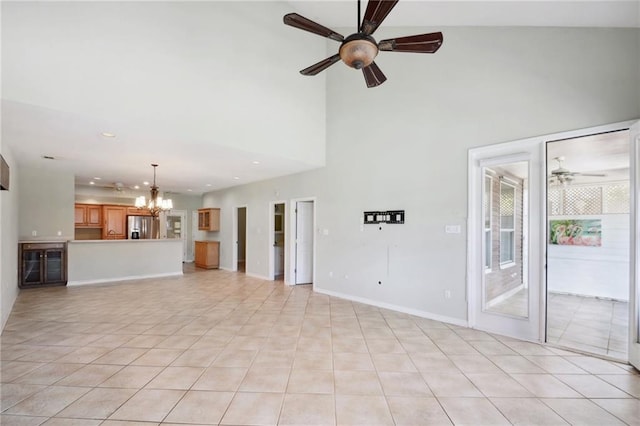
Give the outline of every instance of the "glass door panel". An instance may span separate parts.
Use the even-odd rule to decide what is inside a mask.
[[[41,265],[41,257],[43,253],[41,250],[30,250],[23,252],[22,266],[23,270],[23,282],[28,283],[38,283],[42,282]]]
[[[183,229],[182,216],[168,215],[167,218],[167,238],[172,239],[176,238],[178,239],[182,238]]]
[[[529,316],[529,289],[527,281],[527,268],[525,244],[528,240],[526,236],[529,226],[526,212],[529,178],[529,161],[519,161],[482,168],[484,178],[483,199],[484,252],[485,266],[482,293],[482,309],[486,312],[524,318]]]
[[[58,250],[46,250],[45,255],[46,263],[45,261],[46,281],[48,282],[57,282],[64,281],[64,274],[63,255],[62,251]]]

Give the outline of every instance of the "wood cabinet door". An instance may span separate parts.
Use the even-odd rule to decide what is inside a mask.
[[[103,208],[103,239],[122,239],[126,238],[126,207],[118,206],[111,206],[105,205]]]
[[[208,231],[220,231],[220,208],[207,208],[205,209],[198,209],[198,229]]]
[[[87,221],[87,207],[86,205],[76,204],[75,207],[75,217],[74,222],[76,226],[82,226],[86,225]]]
[[[87,205],[86,208],[86,225],[92,227],[102,227],[102,205]]]

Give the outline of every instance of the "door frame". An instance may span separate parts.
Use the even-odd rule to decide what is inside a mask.
[[[269,203],[268,221],[269,225],[268,251],[269,263],[268,276],[270,280],[275,280],[275,250],[274,246],[275,242],[275,219],[274,215],[275,205],[280,204],[284,204],[285,212],[283,215],[283,221],[284,219],[283,227],[285,238],[289,232],[289,223],[287,214],[288,206],[288,202],[285,200],[276,200]],[[285,239],[285,245],[283,253],[284,255],[284,268],[285,282],[287,282],[288,262],[289,257],[286,248],[287,243]]]
[[[482,254],[482,240],[479,225],[482,215],[481,206],[477,204],[482,189],[476,172],[478,157],[488,153],[494,157],[515,153],[519,150],[537,149],[541,154],[540,162],[531,166],[538,167],[540,191],[538,207],[541,221],[537,235],[540,240],[540,247],[532,247],[529,253],[535,255],[529,263],[530,270],[535,269],[539,278],[539,283],[530,282],[530,285],[538,285],[539,289],[538,299],[539,329],[537,339],[528,339],[546,344],[546,295],[547,291],[546,274],[546,251],[547,220],[546,201],[547,197],[546,174],[547,167],[546,150],[546,142],[557,140],[581,137],[601,133],[630,129],[638,120],[632,120],[544,135],[470,149],[468,159],[468,220],[467,269],[468,323],[470,328],[476,328],[478,314],[477,309],[479,283],[481,276],[478,272],[484,274]],[[630,260],[632,268],[630,287],[630,342],[638,340],[637,320],[638,300],[640,294],[636,294],[640,272],[640,265],[632,264],[640,261],[640,246],[640,238],[636,235],[637,227],[631,235],[632,253]],[[636,187],[640,188],[640,173],[633,171],[640,167],[639,148],[633,151],[631,171]],[[639,226],[640,212],[640,201],[632,198],[632,226]],[[536,224],[531,224],[530,238],[533,238]],[[534,209],[535,201],[531,195],[530,209]],[[522,336],[510,336],[525,340],[529,340]],[[631,149],[637,148],[635,142]]]
[[[167,238],[167,230],[166,223],[169,216],[181,216],[181,226],[186,228],[187,224],[187,210],[173,209],[166,213],[164,220],[165,224],[164,231],[164,237]],[[188,232],[182,232],[186,230],[183,228],[181,231],[181,238],[183,242],[183,262],[188,262]]]
[[[284,235],[289,241],[287,253],[290,260],[285,266],[285,284],[290,285],[295,285],[296,251],[296,232],[294,232],[294,224],[296,223],[297,207],[297,202],[309,201],[313,202],[313,256],[312,265],[313,269],[312,274],[312,285],[315,290],[316,274],[316,259],[317,249],[316,226],[317,220],[316,216],[317,208],[317,197],[314,196],[310,197],[304,197],[291,199],[289,206],[289,223],[292,224],[289,233],[288,231],[289,236]]]
[[[630,286],[629,309],[629,333],[628,362],[636,368],[640,370],[640,249],[640,198],[637,193],[640,191],[640,120],[635,120],[630,127],[630,204],[631,208],[630,213],[630,227],[631,231],[630,240],[631,245],[630,250]]]
[[[248,258],[249,258],[247,249],[248,243],[248,234],[247,229],[249,210],[248,205],[238,205],[233,207],[232,216],[232,264],[230,270],[235,272],[238,270],[237,266],[238,262],[238,208],[245,208],[245,275],[248,271]]]

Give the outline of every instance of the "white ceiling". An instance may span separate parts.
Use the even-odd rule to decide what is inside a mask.
[[[436,27],[459,26],[525,26],[548,27],[640,27],[640,3],[636,1],[620,1],[616,0],[598,1],[589,0],[585,1],[513,1],[509,0],[493,1],[461,1],[401,0],[386,19],[384,25],[391,27]],[[330,28],[356,27],[357,1],[324,1],[304,0],[289,2],[297,12]],[[363,0],[361,8],[363,14],[366,7],[367,1]]]
[[[47,53],[55,47],[55,58],[59,73],[70,73],[86,67],[86,58],[76,53],[73,43],[64,52],[47,26],[49,22],[71,28],[101,24],[101,37],[86,42],[96,42],[95,46],[83,46],[95,52],[92,75],[78,75],[77,80],[91,80],[90,88],[109,87],[108,78],[122,78],[121,69],[126,66],[128,75],[140,75],[157,65],[161,52],[151,48],[136,50],[135,61],[112,62],[107,56],[100,63],[100,54],[116,43],[140,46],[154,46],[155,28],[167,23],[155,23],[136,15],[127,18],[141,21],[127,23],[143,29],[121,41],[124,25],[116,14],[111,22],[91,22],[94,16],[79,8],[76,15],[65,12],[63,19],[50,14],[51,9],[38,10],[38,2],[23,10],[3,2],[2,65],[3,84],[2,127],[3,144],[9,144],[20,163],[73,171],[78,184],[85,184],[95,176],[102,178],[97,184],[110,185],[120,181],[126,188],[152,178],[151,162],[159,162],[158,183],[162,190],[197,194],[216,189],[298,172],[322,166],[325,157],[314,152],[293,134],[286,134],[286,125],[274,130],[300,145],[279,153],[270,148],[269,141],[255,141],[255,134],[242,135],[242,123],[251,124],[247,117],[255,116],[257,109],[251,109],[255,88],[247,89],[246,93],[234,93],[247,107],[243,110],[221,110],[226,116],[220,119],[218,114],[200,115],[195,104],[185,104],[181,93],[175,93],[165,84],[161,92],[141,92],[120,100],[122,106],[109,109],[102,98],[82,84],[57,87],[50,68],[31,58],[31,62],[17,63],[23,59],[19,53],[27,49]],[[401,0],[385,21],[385,25],[391,27],[504,26],[640,27],[639,1],[419,1]],[[356,26],[356,1],[288,1],[266,5],[275,12],[264,25],[273,25],[273,33],[290,37],[294,29],[284,27],[281,20],[282,11],[294,11],[337,30]],[[179,52],[179,56],[160,59],[185,63],[184,69],[176,68],[170,78],[177,82],[193,78],[188,61],[203,61],[201,34],[184,32],[170,40],[175,44],[168,54]],[[279,105],[286,96],[266,92],[258,95],[270,100],[270,108],[259,107],[263,114],[274,114],[264,123],[276,123]],[[317,88],[322,80],[303,79],[298,84],[292,73],[291,79],[299,85],[289,89],[299,91],[312,86]],[[203,90],[200,95],[204,104],[219,96],[221,103],[227,94]],[[296,71],[305,60],[287,61],[284,57],[282,66]],[[35,30],[20,32],[21,24],[39,22]],[[219,118],[220,122],[204,131],[201,122]],[[104,138],[100,132],[115,132],[116,138]],[[139,115],[131,105],[138,106],[149,113]],[[224,126],[233,121],[238,134],[237,139],[232,128]],[[141,2],[137,8],[152,7],[154,3]],[[251,69],[238,68],[249,78]],[[57,160],[44,160],[43,155],[55,156]],[[225,57],[209,55],[220,63]],[[314,131],[316,138],[324,138],[323,133]],[[319,39],[318,48],[324,50],[323,40]],[[54,3],[45,3],[47,8],[56,7]],[[257,26],[258,35],[266,27]],[[8,52],[19,52],[13,56],[4,56]],[[28,90],[38,86],[38,94]],[[211,135],[211,128],[220,129]]]

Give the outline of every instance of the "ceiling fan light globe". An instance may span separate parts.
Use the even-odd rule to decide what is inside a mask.
[[[341,46],[339,50],[340,57],[343,62],[350,67],[357,69],[361,69],[370,65],[378,54],[378,48],[374,40],[368,36],[353,38],[350,35]]]

